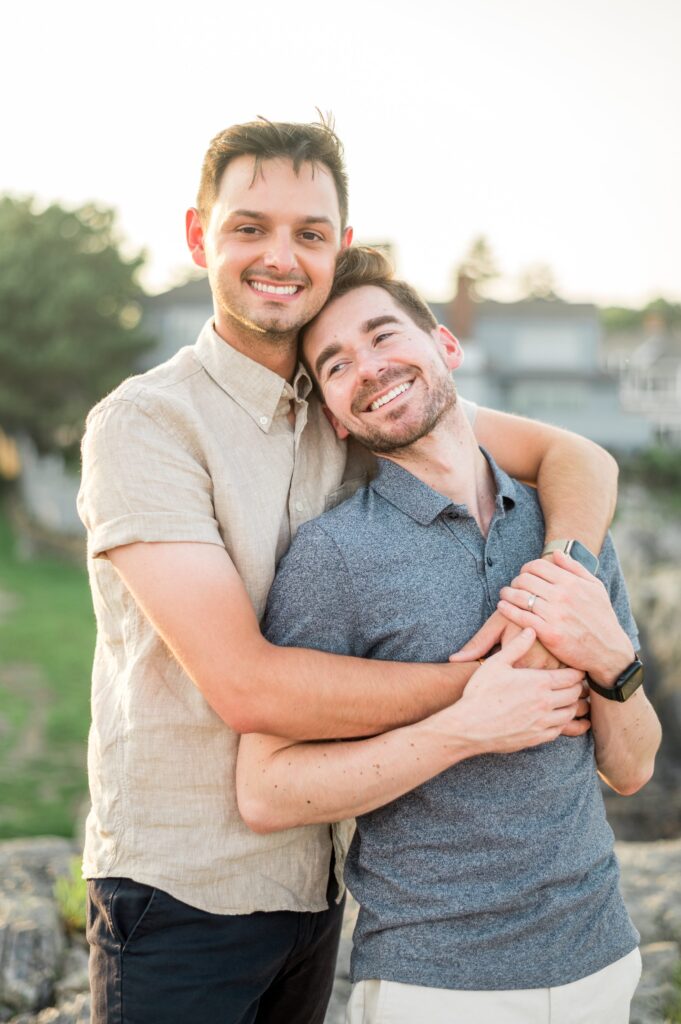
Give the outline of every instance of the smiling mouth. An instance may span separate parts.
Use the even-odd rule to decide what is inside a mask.
[[[257,281],[247,281],[250,288],[260,294],[281,298],[287,298],[295,295],[302,290],[302,286],[297,284],[283,284],[279,285]]]
[[[391,402],[411,388],[414,380],[409,380],[397,385],[380,397],[371,402],[366,411],[374,412]]]

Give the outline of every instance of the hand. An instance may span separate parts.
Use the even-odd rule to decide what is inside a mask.
[[[472,638],[457,652],[449,657],[449,661],[454,663],[459,662],[473,661],[486,656],[492,648],[500,643],[502,648],[510,641],[516,638],[521,633],[521,627],[512,622],[496,610]],[[562,664],[543,645],[540,641],[535,639],[527,654],[516,663],[516,667],[522,667],[542,669],[558,668]]]
[[[501,643],[504,632],[509,625],[509,621],[499,611],[495,611],[459,651],[451,655],[448,660],[452,662],[461,662],[472,661],[486,657],[493,648]]]
[[[575,721],[575,717],[585,713],[588,704],[583,698],[583,673],[574,669],[539,670],[515,667],[516,663],[528,653],[535,639],[534,631],[526,629],[498,653],[486,660],[470,679],[459,702],[435,716],[446,730],[449,715],[455,714],[459,731],[463,713],[466,737],[472,742],[476,753],[508,753],[554,740],[570,725],[572,735],[581,735],[591,727],[588,720]]]
[[[502,589],[498,610],[518,626],[533,628],[544,645],[562,662],[586,671],[597,681],[608,685],[634,659],[634,650],[630,640],[619,624],[606,590],[602,583],[575,560],[561,552],[553,552],[553,562],[541,559],[528,563],[510,586]],[[532,609],[527,608],[530,594],[537,596]]]

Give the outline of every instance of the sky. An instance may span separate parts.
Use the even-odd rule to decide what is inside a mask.
[[[184,238],[184,212],[194,202],[202,156],[212,136],[229,125],[262,115],[273,120],[314,121],[317,108],[332,112],[345,147],[350,180],[350,218],[357,240],[394,242],[398,271],[433,301],[451,295],[454,272],[475,236],[486,235],[502,275],[497,297],[515,297],[518,279],[529,265],[549,264],[560,296],[573,300],[638,306],[659,295],[681,302],[681,1],[669,0],[346,0],[341,4],[318,0],[178,3],[173,0],[121,0],[115,5],[70,0],[54,3],[15,0],[4,7],[3,34],[0,192],[77,205],[90,201],[117,208],[126,251],[147,250],[144,286],[156,292],[184,280],[191,269]]]

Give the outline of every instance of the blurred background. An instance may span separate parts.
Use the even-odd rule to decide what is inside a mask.
[[[118,3],[115,7],[67,1],[58,5],[26,1],[3,14],[0,229],[0,837],[75,833],[86,793],[85,750],[94,628],[84,568],[83,536],[75,511],[79,440],[86,410],[120,380],[190,344],[211,311],[210,294],[185,250],[183,216],[195,197],[202,155],[217,130],[261,114],[273,120],[315,120],[317,109],[332,111],[345,146],[350,180],[350,209],[356,240],[387,246],[400,275],[416,284],[467,350],[458,388],[476,401],[581,431],[618,455],[622,469],[621,499],[615,532],[643,636],[651,693],[666,724],[665,746],[655,781],[635,799],[612,799],[610,813],[618,837],[648,840],[681,836],[681,654],[677,611],[681,587],[681,66],[678,60],[681,10],[677,0],[531,0],[319,2],[236,4]]]

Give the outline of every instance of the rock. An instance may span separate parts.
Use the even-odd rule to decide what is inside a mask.
[[[66,946],[66,938],[53,895],[54,883],[59,874],[66,874],[75,849],[67,840],[49,838],[40,840],[13,840],[0,845],[0,1019],[6,1019],[12,1013],[25,1010],[37,1010],[49,1003],[61,968]]]
[[[68,950],[64,959],[61,976],[55,987],[55,991],[58,1002],[64,1001],[78,994],[88,990],[89,986],[88,963],[89,958],[87,946],[73,945]]]
[[[666,1021],[665,1010],[678,995],[678,980],[681,967],[681,839],[644,843],[616,843],[616,851],[621,867],[621,886],[623,895],[633,921],[641,934],[642,976],[632,1004],[631,1024],[662,1024]]]
[[[681,945],[681,839],[644,843],[616,843],[616,851],[622,870],[621,886],[626,905],[636,926],[640,932],[642,945],[663,942],[675,942]]]
[[[23,1014],[12,1019],[8,1024],[90,1024],[90,998],[88,993],[82,993],[56,1007],[49,1007],[43,1010],[35,1016]]]

